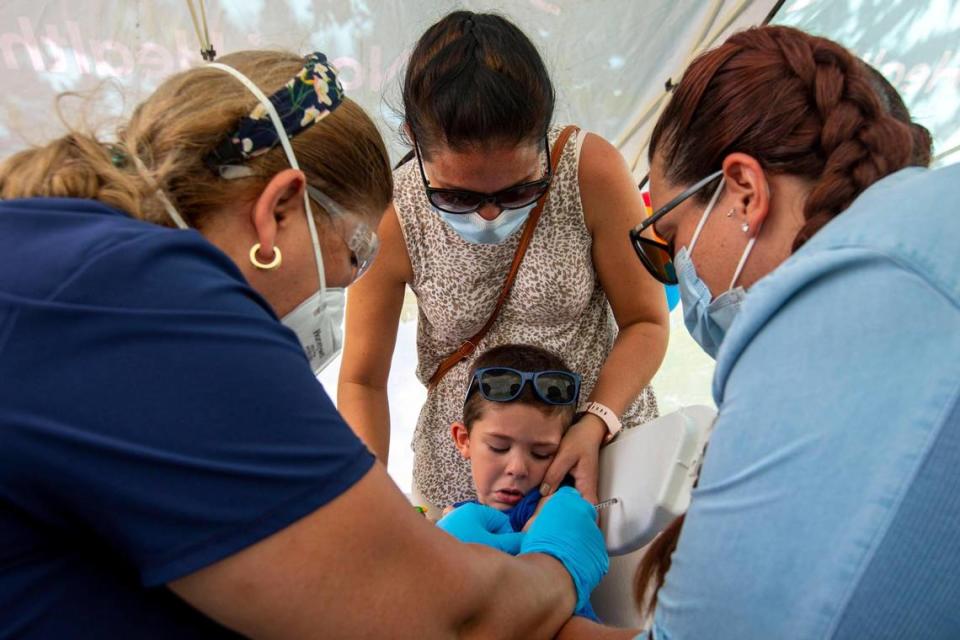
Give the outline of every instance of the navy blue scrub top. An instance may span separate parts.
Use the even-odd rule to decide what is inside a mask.
[[[370,469],[374,459],[345,423],[312,373],[295,335],[283,326],[263,299],[251,289],[233,262],[195,231],[179,231],[145,223],[93,200],[41,198],[0,202],[0,626],[0,637],[71,638],[207,638],[233,635],[182,602],[163,585],[223,559],[304,517],[348,489]]]

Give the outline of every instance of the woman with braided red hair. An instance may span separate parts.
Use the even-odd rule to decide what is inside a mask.
[[[960,499],[960,475],[956,465],[960,439],[960,165],[932,171],[919,167],[923,143],[880,97],[866,66],[836,43],[784,27],[763,27],[739,33],[692,63],[655,128],[650,147],[652,200],[657,212],[631,233],[639,258],[657,279],[680,284],[687,327],[698,342],[718,360],[713,390],[719,413],[700,477],[654,611],[649,638],[960,638]],[[637,632],[592,629],[584,619],[570,622],[561,637],[626,637]]]

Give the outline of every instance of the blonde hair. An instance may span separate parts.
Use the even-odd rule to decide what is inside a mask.
[[[274,175],[290,166],[280,145],[247,161],[255,176],[226,181],[204,164],[204,157],[235,128],[241,116],[249,114],[258,101],[238,80],[220,70],[200,67],[178,73],[161,84],[153,94],[136,108],[128,122],[117,129],[115,144],[106,144],[91,133],[75,129],[46,145],[19,152],[0,164],[0,199],[35,197],[70,197],[94,199],[123,210],[137,218],[160,225],[174,226],[156,193],[159,186],[191,227],[203,228],[204,217],[228,204],[255,199]],[[347,210],[370,217],[382,213],[392,197],[392,176],[387,152],[376,126],[358,104],[345,98],[341,105],[320,122],[290,138],[291,144],[309,183],[317,187]],[[295,54],[275,51],[246,51],[227,55],[218,60],[241,71],[270,96],[302,69],[302,59]],[[139,169],[129,157],[137,156],[146,170]]]

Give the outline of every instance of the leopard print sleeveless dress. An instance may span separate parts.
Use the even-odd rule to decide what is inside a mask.
[[[505,343],[532,344],[558,353],[573,370],[582,374],[581,401],[589,396],[605,359],[619,331],[591,260],[592,239],[585,225],[578,183],[579,152],[584,133],[569,139],[558,164],[548,200],[511,290],[498,318],[470,358],[451,369],[429,394],[421,410],[413,439],[415,492],[436,508],[475,498],[469,463],[455,450],[449,426],[462,418],[462,404],[473,359],[486,350]],[[433,210],[426,197],[416,161],[408,162],[395,172],[395,205],[413,272],[412,289],[418,301],[417,378],[426,386],[440,362],[483,326],[492,311],[522,234],[522,226],[500,244],[473,244],[462,239]],[[647,386],[623,416],[624,429],[636,426],[659,415],[653,389]],[[564,127],[556,126],[548,133],[551,147]]]

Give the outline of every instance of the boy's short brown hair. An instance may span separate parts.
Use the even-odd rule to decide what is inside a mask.
[[[470,385],[473,385],[473,375],[478,369],[492,367],[507,367],[527,372],[548,371],[562,371],[573,373],[559,356],[552,352],[536,346],[519,344],[505,344],[485,351],[475,361],[470,372]],[[565,419],[565,428],[572,422],[577,409],[577,404],[561,405],[552,405],[539,400],[528,383],[517,398],[511,402],[524,404],[536,407],[548,416],[563,415]],[[484,407],[491,403],[479,393],[472,393],[465,403],[463,410],[463,422],[469,432],[474,422],[482,417]]]

